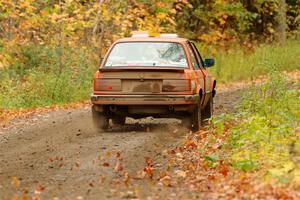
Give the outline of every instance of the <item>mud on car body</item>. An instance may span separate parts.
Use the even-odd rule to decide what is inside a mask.
[[[207,59],[203,60],[200,53],[193,42],[183,38],[179,38],[173,34],[163,34],[159,37],[150,37],[146,34],[135,34],[130,38],[126,38],[118,40],[111,46],[103,60],[98,71],[94,74],[94,86],[93,93],[91,97],[92,105],[93,120],[98,130],[104,130],[108,128],[110,118],[114,125],[124,125],[127,117],[131,117],[137,119],[151,116],[155,118],[175,118],[183,120],[183,123],[196,131],[201,127],[201,123],[212,116],[213,104],[213,98],[215,94],[216,81],[206,69],[214,65],[214,59]]]

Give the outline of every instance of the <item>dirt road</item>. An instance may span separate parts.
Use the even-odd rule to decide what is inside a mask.
[[[66,111],[65,110],[57,111],[42,115],[36,115],[27,119],[14,120],[13,127],[7,130],[0,130],[0,199],[11,199],[15,195],[26,193],[28,197],[37,196],[43,199],[108,199],[135,198],[137,193],[139,198],[145,198],[149,196],[159,199],[166,195],[174,199],[171,194],[176,192],[176,188],[163,189],[147,179],[139,180],[134,179],[138,171],[145,167],[145,157],[149,157],[153,160],[155,168],[166,168],[166,162],[162,152],[166,149],[171,148],[180,142],[188,131],[181,127],[180,121],[170,119],[166,120],[159,120],[147,119],[138,121],[128,120],[125,128],[115,128],[106,133],[97,133],[93,128],[91,120],[91,112],[89,107]],[[231,111],[241,97],[242,88],[232,92],[219,92],[215,100],[215,109],[217,115],[225,110]],[[135,195],[128,191],[135,191]],[[126,187],[127,182],[131,183]]]

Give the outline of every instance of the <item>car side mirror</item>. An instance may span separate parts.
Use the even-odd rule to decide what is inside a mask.
[[[204,64],[205,62],[205,67],[211,67],[215,65],[215,60],[213,59],[205,59]]]

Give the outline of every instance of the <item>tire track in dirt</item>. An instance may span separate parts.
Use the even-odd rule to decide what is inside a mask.
[[[51,199],[55,197],[62,199],[75,199],[79,196],[85,199],[111,199],[120,198],[120,193],[116,194],[118,190],[126,191],[126,187],[120,188],[118,181],[124,181],[123,175],[125,171],[132,176],[145,167],[145,156],[152,158],[156,168],[166,167],[166,162],[162,153],[166,149],[170,149],[180,142],[189,131],[183,128],[178,120],[166,119],[160,120],[148,118],[141,120],[129,120],[125,128],[115,128],[106,133],[98,133],[92,128],[91,113],[89,106],[81,109],[56,111],[43,115],[34,116],[29,119],[20,119],[13,122],[13,128],[6,130],[0,130],[0,199],[11,199],[15,194],[19,194],[24,190],[28,191],[28,196],[33,196],[37,187],[41,186],[46,189],[41,194],[41,199]],[[236,104],[240,101],[243,88],[228,92],[220,92],[215,99],[215,113],[232,112]],[[133,186],[138,187],[144,198],[154,192],[167,196],[172,188],[163,191],[159,188],[154,187],[151,181],[132,181]],[[113,171],[117,162],[116,154],[121,153],[123,170],[122,174]],[[14,188],[11,184],[12,177],[17,177],[21,183],[18,188]],[[131,196],[125,193],[124,199]]]

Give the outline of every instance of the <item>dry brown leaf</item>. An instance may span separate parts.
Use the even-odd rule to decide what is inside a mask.
[[[127,172],[125,172],[124,175],[124,180],[123,178],[125,186],[128,187],[130,179],[129,173]]]
[[[186,178],[187,174],[185,171],[180,170],[176,170],[175,172],[176,176],[182,178]]]
[[[170,176],[166,176],[162,178],[158,181],[161,183],[165,186],[170,187],[171,185],[171,177]]]
[[[123,168],[122,164],[120,160],[117,160],[116,166],[115,166],[114,170],[115,172],[119,172],[123,170]]]
[[[134,178],[138,179],[142,179],[146,176],[146,172],[144,170],[140,170],[139,172],[138,170],[136,177]]]
[[[46,188],[41,185],[38,185],[35,189],[34,193],[39,195],[40,194],[44,192],[45,192],[46,189],[44,189]]]

